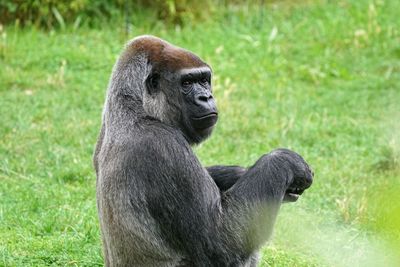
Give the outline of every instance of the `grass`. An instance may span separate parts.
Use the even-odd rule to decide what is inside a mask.
[[[47,32],[15,26],[2,27],[0,36],[0,266],[102,266],[101,248],[95,198],[95,177],[91,162],[91,156],[100,125],[102,105],[109,76],[116,58],[127,38],[150,32],[195,52],[212,65],[214,73],[214,89],[221,116],[213,136],[194,150],[205,165],[220,164],[250,165],[261,155],[277,147],[288,147],[301,153],[316,171],[315,182],[298,203],[284,205],[279,216],[273,240],[263,251],[262,266],[400,266],[400,199],[398,195],[400,187],[400,35],[399,4],[397,0],[361,1],[329,1],[268,4],[262,13],[251,7],[243,9],[233,8],[207,20],[175,28],[148,21],[133,24],[132,31],[127,37],[122,24],[113,23],[100,29],[72,28]]]

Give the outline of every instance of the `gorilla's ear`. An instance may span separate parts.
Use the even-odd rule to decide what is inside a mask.
[[[147,77],[146,82],[146,87],[150,95],[151,95],[158,92],[159,90],[159,83],[160,75],[157,73],[152,73]]]

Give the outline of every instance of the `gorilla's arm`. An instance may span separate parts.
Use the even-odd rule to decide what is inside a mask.
[[[160,231],[172,248],[183,252],[186,260],[193,266],[237,266],[243,264],[258,247],[269,238],[281,203],[287,189],[295,179],[306,180],[305,162],[293,152],[284,150],[276,151],[261,157],[248,171],[244,173],[230,189],[221,193],[213,180],[200,163],[185,140],[178,139],[176,135],[159,130],[145,135],[145,140],[135,146],[135,150],[129,155],[141,159],[131,158],[133,177],[141,176],[141,181],[146,181],[144,190],[150,214],[159,224]],[[164,140],[157,143],[153,140]]]
[[[149,132],[137,145],[133,147],[134,151],[127,153],[132,158],[128,161],[136,164],[130,166],[133,172],[132,177],[138,176],[140,181],[146,181],[144,192],[150,215],[159,225],[160,233],[173,249],[181,252],[185,266],[225,266],[231,255],[236,258],[234,251],[225,252],[227,248],[222,238],[220,227],[221,223],[219,215],[222,209],[219,189],[194,155],[190,147],[184,139],[158,129],[159,132]],[[133,179],[129,179],[134,187],[136,183]],[[135,194],[131,202],[135,202]],[[157,143],[153,140],[163,140]],[[139,161],[136,157],[140,157]]]
[[[215,165],[217,166],[212,166],[206,167],[206,169],[209,174],[213,179],[216,184],[221,191],[225,191],[232,187],[237,181],[238,179],[242,177],[244,173],[246,173],[247,169],[239,166],[229,166]]]

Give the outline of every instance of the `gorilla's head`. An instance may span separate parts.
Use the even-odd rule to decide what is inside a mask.
[[[148,68],[142,89],[143,109],[148,115],[157,119],[173,127],[180,129],[190,144],[201,142],[210,135],[217,120],[218,114],[215,102],[212,93],[211,79],[212,73],[211,68],[197,56],[190,52],[181,48],[172,45],[158,38],[150,36],[144,36],[136,38],[128,45],[127,50],[130,57],[139,54],[144,54]]]

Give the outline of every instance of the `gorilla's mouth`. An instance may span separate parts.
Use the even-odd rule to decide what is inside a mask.
[[[193,127],[196,129],[201,130],[207,129],[216,124],[218,118],[218,114],[215,112],[214,112],[198,117],[193,117],[191,118]]]
[[[306,189],[296,188],[290,188],[286,190],[283,200],[285,202],[293,202],[297,201],[300,196],[304,191]]]

